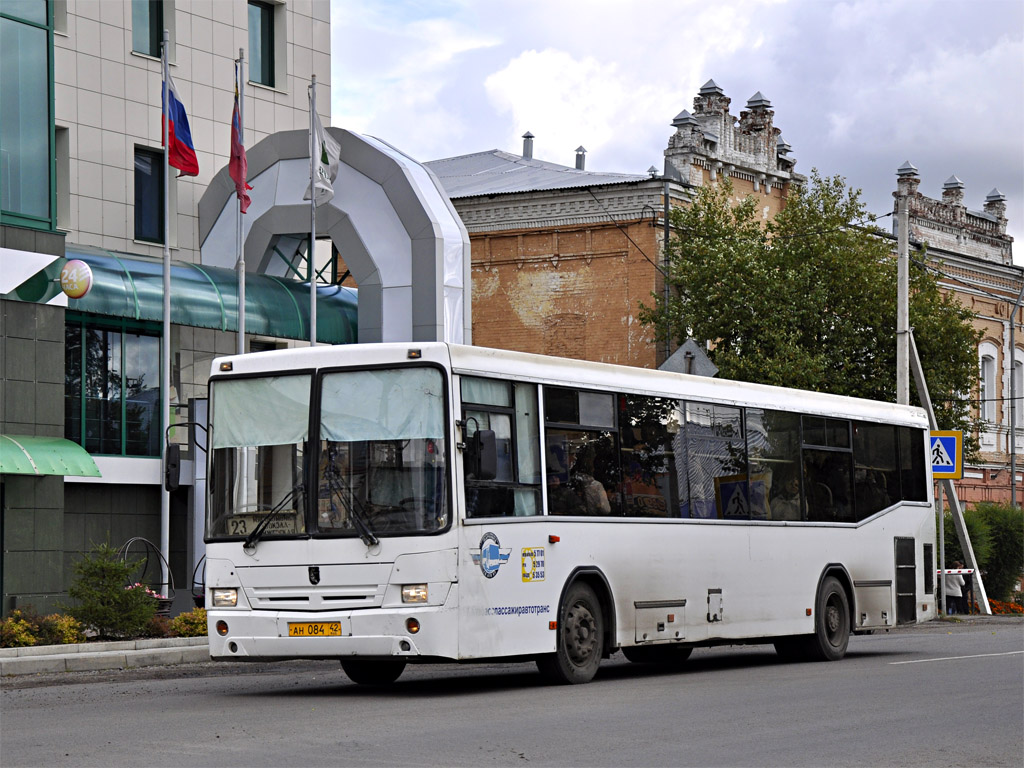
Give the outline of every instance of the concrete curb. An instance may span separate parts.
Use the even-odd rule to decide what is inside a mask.
[[[171,665],[206,661],[210,660],[208,640],[205,636],[189,638],[161,638],[110,642],[0,649],[0,676],[135,668],[148,666]]]

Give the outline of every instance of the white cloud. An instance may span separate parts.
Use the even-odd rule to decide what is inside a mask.
[[[548,49],[543,51],[527,51],[514,58],[508,65],[485,80],[485,91],[499,113],[511,116],[506,138],[512,146],[526,129],[542,138],[548,154],[558,153],[566,165],[573,156],[575,148],[582,143],[590,151],[599,151],[632,121],[622,120],[624,108],[632,99],[650,97],[651,86],[631,87],[631,83],[619,73],[617,63],[600,63],[593,56],[576,59],[564,51]]]
[[[732,100],[736,115],[756,90],[773,102],[776,122],[799,160],[797,170],[841,174],[861,189],[871,211],[891,209],[896,167],[909,158],[922,172],[922,193],[938,197],[942,181],[954,172],[967,183],[967,206],[977,209],[993,185],[1007,194],[1011,232],[1024,233],[1024,148],[1019,139],[1024,85],[1024,2],[991,0],[719,0],[646,0],[642,4],[611,0],[333,0],[333,123],[382,137],[412,155],[426,160],[496,148],[518,153],[526,129],[536,134],[535,157],[572,166],[575,146],[586,146],[588,169],[642,173],[652,164],[660,169],[672,118],[691,104],[701,84],[713,77]]]

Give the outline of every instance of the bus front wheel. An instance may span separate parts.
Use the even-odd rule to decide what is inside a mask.
[[[341,661],[342,669],[353,682],[362,685],[387,685],[395,682],[404,670],[407,663],[403,660],[353,660]]]
[[[551,682],[562,684],[576,684],[587,683],[595,676],[604,652],[604,623],[600,604],[593,590],[585,584],[577,582],[570,587],[561,608],[557,629],[556,652],[538,658],[537,663],[540,672]]]

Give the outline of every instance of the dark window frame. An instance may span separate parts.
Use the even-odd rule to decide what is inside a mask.
[[[133,236],[135,240],[162,245],[165,239],[165,222],[166,210],[164,172],[164,150],[136,145],[134,151],[133,174],[134,202],[134,223]],[[144,184],[140,184],[140,176],[145,180],[147,175],[139,171],[139,160],[142,155],[150,160],[153,171],[149,176],[153,179]],[[155,204],[151,199],[155,188],[157,197]],[[156,234],[152,233],[155,228]]]
[[[249,0],[247,10],[249,26],[250,67],[248,81],[271,88],[276,88],[275,53],[276,38],[275,21],[275,5],[257,0]],[[259,22],[259,27],[256,31],[252,29],[254,10]]]
[[[163,36],[164,23],[163,12],[163,0],[132,0],[131,5],[132,33],[132,52],[155,58],[161,58],[161,47]],[[142,16],[147,28],[143,37],[142,30],[136,30],[136,23],[142,20]],[[136,47],[141,43],[145,48]]]

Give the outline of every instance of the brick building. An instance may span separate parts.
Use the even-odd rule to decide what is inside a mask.
[[[526,133],[521,156],[495,149],[426,163],[440,180],[470,234],[472,249],[473,339],[479,345],[653,368],[664,362],[669,350],[652,342],[652,332],[637,321],[641,303],[653,304],[652,294],[662,291],[664,220],[667,199],[672,206],[686,204],[696,188],[728,176],[732,181],[736,198],[759,197],[764,218],[770,218],[783,206],[792,182],[799,181],[789,147],[773,123],[774,111],[760,92],[751,97],[738,118],[728,112],[731,101],[712,79],[707,82],[694,100],[692,113],[684,110],[671,123],[675,130],[664,149],[664,171],[633,175],[586,171],[584,147],[577,148],[574,168],[533,158],[534,135]]]
[[[985,424],[979,436],[980,461],[964,468],[964,478],[957,483],[958,494],[963,502],[1011,500],[1011,446],[1014,442],[1019,465],[1024,455],[1024,335],[1020,331],[1022,290],[1024,286],[1024,270],[1012,263],[1012,237],[1007,235],[1006,198],[995,188],[986,197],[981,211],[968,209],[964,204],[964,184],[953,175],[944,183],[940,199],[927,197],[918,191],[920,180],[914,167],[907,162],[898,172],[898,190],[893,195],[907,194],[909,219],[909,237],[912,248],[924,249],[930,264],[939,271],[941,288],[955,293],[962,303],[978,314],[974,324],[983,334],[978,347],[979,379],[975,393],[975,411]],[[1022,492],[1022,480],[1019,474],[1016,480],[1018,503]],[[1011,326],[1016,321],[1014,344],[1010,346]]]

